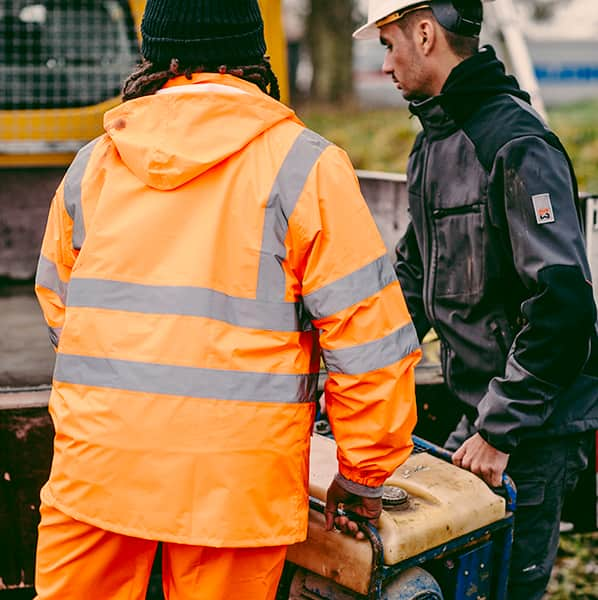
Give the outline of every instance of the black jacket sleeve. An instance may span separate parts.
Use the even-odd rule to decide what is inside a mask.
[[[530,136],[511,141],[498,152],[491,175],[490,195],[503,217],[503,224],[512,255],[513,265],[528,295],[520,307],[522,324],[509,351],[504,375],[491,381],[487,393],[478,406],[479,416],[475,424],[482,437],[499,449],[509,453],[517,444],[523,431],[541,427],[551,414],[562,391],[573,382],[583,369],[590,353],[590,341],[596,322],[596,312],[583,236],[578,217],[572,175],[565,155],[540,137]]]
[[[416,329],[420,342],[431,327],[425,314],[423,298],[423,284],[424,278],[422,261],[413,227],[410,222],[408,228],[396,247],[397,258],[394,267],[404,295],[411,317]]]

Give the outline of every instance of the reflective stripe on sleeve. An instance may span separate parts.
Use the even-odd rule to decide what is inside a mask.
[[[309,294],[305,295],[303,299],[305,306],[314,319],[319,319],[330,316],[359,302],[377,293],[396,280],[396,275],[387,255],[384,255],[362,268]]]
[[[415,328],[412,322],[381,339],[355,346],[336,350],[323,350],[322,353],[328,372],[355,375],[377,370],[397,362],[419,348],[420,346]]]
[[[80,249],[83,243],[85,236],[85,228],[82,211],[81,202],[81,186],[83,177],[93,149],[100,138],[96,138],[83,147],[78,153],[66,173],[64,184],[64,202],[66,210],[73,221],[72,244],[74,249]]]
[[[67,303],[69,307],[84,307],[154,314],[166,314],[204,317],[221,321],[237,326],[270,331],[302,331],[301,304],[288,302],[272,302],[234,297],[209,289],[184,286],[157,286],[99,279],[71,278]]]
[[[170,395],[187,397],[274,403],[301,403],[314,401],[317,384],[317,374],[277,374],[208,369],[65,354],[57,354],[53,379],[61,382],[94,387],[111,388],[145,393]]]
[[[283,300],[285,292],[285,276],[281,266],[286,257],[285,239],[288,231],[288,221],[304,188],[306,180],[322,152],[331,143],[308,129],[304,129],[295,141],[284,160],[275,180],[266,206],[256,295],[258,299]]]
[[[36,285],[53,291],[60,299],[64,306],[66,302],[68,283],[61,280],[58,274],[57,265],[42,255],[40,255],[37,268],[35,282]]]

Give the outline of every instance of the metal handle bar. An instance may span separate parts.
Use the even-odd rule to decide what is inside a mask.
[[[370,544],[372,549],[372,566],[367,596],[368,600],[375,600],[381,597],[383,566],[384,568],[384,553],[383,544],[377,528],[372,525],[367,518],[349,511],[337,509],[337,516],[346,516],[357,523],[361,532],[363,532]],[[310,508],[325,515],[325,502],[311,496],[309,499]]]

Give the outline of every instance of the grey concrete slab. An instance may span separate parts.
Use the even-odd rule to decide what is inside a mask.
[[[6,288],[0,291],[0,387],[13,387],[34,386],[51,383],[54,360],[54,353],[49,340],[46,326],[32,289],[20,285],[16,291],[8,295],[2,295],[2,291],[7,294]]]

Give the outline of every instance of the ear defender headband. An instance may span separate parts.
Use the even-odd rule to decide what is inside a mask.
[[[430,7],[436,19],[442,27],[456,34],[471,37],[478,37],[480,33],[482,23],[481,12],[479,18],[477,18],[471,14],[466,17],[456,8],[451,0],[431,0]]]

